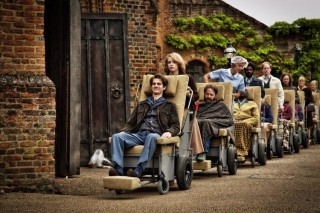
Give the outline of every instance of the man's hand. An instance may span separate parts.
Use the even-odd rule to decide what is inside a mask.
[[[172,136],[170,132],[164,132],[161,137],[162,138],[170,138]]]

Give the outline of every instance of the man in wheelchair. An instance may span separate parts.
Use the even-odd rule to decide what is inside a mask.
[[[138,165],[134,168],[127,171],[127,176],[140,177],[147,164],[152,158],[157,146],[156,139],[160,137],[165,138],[169,138],[176,135],[180,132],[180,128],[177,109],[175,104],[167,100],[163,96],[165,90],[166,90],[168,83],[167,79],[163,75],[157,74],[150,79],[150,83],[152,94],[148,99],[139,103],[133,112],[130,118],[120,133],[117,133],[112,136],[112,143],[111,143],[113,167],[109,171],[109,176],[120,176],[124,175],[124,165],[123,158],[125,149],[127,149],[139,145],[145,145],[138,161]]]
[[[248,152],[250,148],[251,140],[251,129],[256,126],[258,125],[260,111],[257,105],[254,101],[250,101],[247,99],[248,93],[246,90],[245,92],[241,93],[241,94],[238,99],[235,103],[234,111],[235,137],[238,155],[242,156],[243,157],[248,155]]]
[[[204,101],[199,103],[199,108],[197,112],[198,123],[201,130],[201,134],[203,141],[204,149],[204,153],[197,155],[197,161],[201,161],[206,160],[206,153],[209,151],[210,141],[212,137],[218,137],[219,129],[223,128],[227,128],[232,137],[234,141],[233,135],[233,131],[231,132],[231,128],[234,124],[233,117],[225,103],[221,100],[218,100],[215,98],[218,92],[218,87],[208,84],[210,85],[205,86],[204,91]]]

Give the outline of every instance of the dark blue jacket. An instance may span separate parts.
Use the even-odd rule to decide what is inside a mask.
[[[261,106],[261,121],[263,122],[272,123],[273,121],[273,116],[271,108],[272,107],[268,104],[263,103]]]
[[[245,87],[246,86],[260,86],[261,88],[261,98],[264,98],[265,96],[265,90],[263,84],[261,80],[253,76],[252,77],[250,84],[248,85],[246,81],[247,81],[247,77],[244,78]]]

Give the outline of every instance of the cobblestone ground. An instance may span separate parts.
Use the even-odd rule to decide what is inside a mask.
[[[283,159],[275,158],[268,161],[266,166],[257,166],[253,169],[248,163],[239,167],[237,175],[231,176],[226,173],[219,179],[215,168],[205,172],[195,171],[194,177],[191,188],[186,191],[179,190],[176,184],[172,187],[167,195],[159,195],[156,185],[147,185],[137,190],[128,192],[122,195],[116,195],[114,191],[104,190],[102,184],[102,177],[107,174],[108,169],[88,168],[81,168],[81,176],[72,178],[57,178],[55,183],[61,194],[17,193],[8,193],[0,194],[0,212],[125,212],[320,212],[320,145],[314,145],[307,149],[301,149],[300,154],[285,154]]]

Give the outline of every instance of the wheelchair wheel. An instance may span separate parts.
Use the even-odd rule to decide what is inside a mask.
[[[265,143],[259,142],[258,145],[258,163],[261,165],[266,165],[267,158],[266,149]]]
[[[302,130],[302,142],[301,142],[304,148],[308,148],[308,143],[307,134],[305,130]]]
[[[185,156],[183,157],[179,157],[178,160],[178,166],[176,176],[178,188],[182,190],[186,190],[190,188],[193,176],[192,159],[189,157]]]
[[[282,145],[282,138],[278,137],[276,139],[276,153],[278,157],[278,158],[282,158],[284,154],[284,151]]]
[[[316,130],[316,143],[319,144],[320,144],[320,130],[318,127]]]
[[[228,148],[227,161],[228,167],[228,171],[230,175],[235,175],[237,172],[238,165],[237,160],[236,148],[234,147],[230,147]]]
[[[294,134],[293,141],[293,145],[295,153],[299,153],[300,151],[300,139],[298,134]]]
[[[218,177],[222,177],[222,171],[223,169],[222,164],[220,161],[217,166]]]
[[[127,191],[120,189],[116,190],[115,189],[115,193],[118,195],[121,195],[125,193]]]
[[[267,146],[267,159],[270,160],[271,160],[273,156],[273,152],[271,147],[270,144],[270,140]]]
[[[158,182],[158,192],[162,195],[166,194],[169,190],[169,183],[165,178],[161,178]]]
[[[255,156],[256,155],[252,155],[251,157],[250,155],[250,163],[252,168],[256,167],[255,166],[255,161],[256,163]]]

